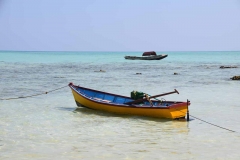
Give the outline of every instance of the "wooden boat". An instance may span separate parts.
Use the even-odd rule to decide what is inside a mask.
[[[157,97],[175,93],[179,92],[176,90],[172,92],[162,94],[154,96],[147,96],[144,98],[135,100],[130,97],[104,92],[83,87],[74,85],[73,83],[69,83],[69,87],[71,88],[75,101],[78,107],[85,107],[91,109],[98,110],[115,113],[120,114],[135,115],[153,117],[163,118],[176,119],[183,118],[186,116],[190,103],[189,101],[185,102],[169,101],[151,100],[151,98],[155,98]]]
[[[144,52],[141,57],[135,56],[127,56],[123,57],[126,59],[133,60],[160,60],[167,57],[169,55],[163,54],[161,55],[157,55],[156,52],[152,51],[150,52]]]

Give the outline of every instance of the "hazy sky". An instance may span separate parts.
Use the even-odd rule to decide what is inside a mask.
[[[61,51],[147,51],[151,50],[160,51],[240,51],[240,0],[0,0],[0,50]]]

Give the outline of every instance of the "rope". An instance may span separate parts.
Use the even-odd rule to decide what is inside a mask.
[[[196,117],[189,114],[189,116],[190,116],[201,121],[214,126],[219,128],[233,132],[237,132],[236,131],[225,128],[220,126],[206,121]],[[179,110],[178,111],[183,113],[185,112],[183,112]],[[186,114],[187,113],[185,113],[185,114]]]
[[[153,104],[148,95],[146,93],[145,96],[147,100],[148,100],[151,105],[152,108]]]
[[[214,126],[219,128],[233,132],[237,132],[236,131],[225,128],[215,124],[208,122],[196,117],[189,114],[189,116],[190,116],[199,120],[206,123]]]
[[[57,90],[59,90],[68,86],[69,85],[65,86],[52,90],[42,93],[31,95],[27,96],[23,96],[11,98],[1,99],[0,100],[11,100],[25,98],[33,97],[38,96],[45,94],[47,94],[51,92],[53,92]]]

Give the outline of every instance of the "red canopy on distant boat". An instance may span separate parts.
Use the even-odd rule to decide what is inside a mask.
[[[145,52],[141,55],[144,56],[157,55],[156,52],[152,51],[151,51],[149,52]]]

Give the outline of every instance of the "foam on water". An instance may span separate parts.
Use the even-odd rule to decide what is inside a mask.
[[[137,90],[149,93],[151,95],[172,91],[176,88],[180,93],[162,97],[169,100],[191,101],[190,114],[209,122],[237,131],[236,134],[207,124],[192,117],[190,122],[180,121],[173,121],[151,118],[132,116],[123,116],[95,111],[81,108],[77,109],[69,87],[48,94],[30,98],[6,101],[0,101],[0,159],[133,159],[235,159],[239,157],[238,151],[240,138],[239,115],[240,109],[239,102],[240,88],[239,81],[233,81],[228,78],[240,74],[240,52],[168,52],[168,58],[158,61],[130,61],[122,58],[126,55],[140,55],[140,52],[128,53],[116,53],[90,52],[86,53],[76,52],[33,52],[0,52],[0,98],[26,96],[41,93],[65,86],[70,82],[95,89],[129,96],[132,90]],[[239,68],[225,69],[218,69],[222,65],[235,65]],[[101,69],[106,72],[96,72]],[[174,71],[179,75],[173,75]]]

